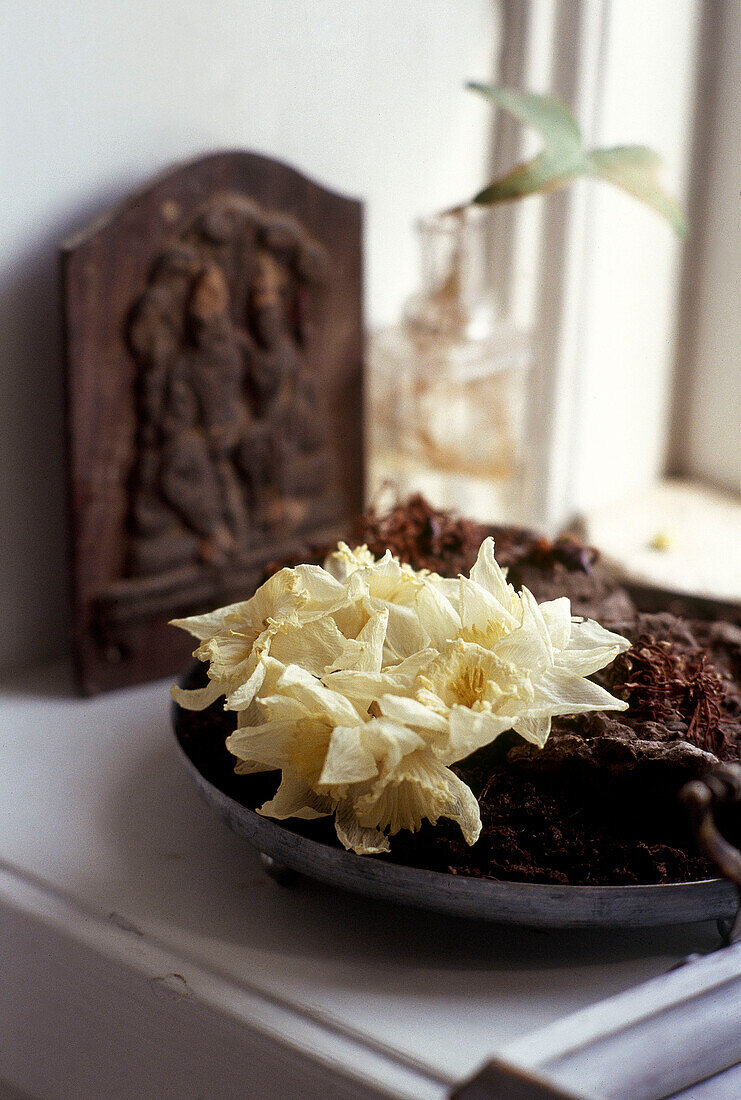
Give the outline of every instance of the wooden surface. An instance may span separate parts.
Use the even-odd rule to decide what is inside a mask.
[[[193,645],[185,636],[165,625],[169,618],[245,596],[260,578],[262,564],[282,554],[313,529],[332,529],[359,510],[362,500],[361,204],[329,191],[282,164],[252,154],[236,152],[213,155],[171,171],[66,244],[63,252],[67,409],[73,589],[74,647],[78,682],[89,693],[168,674],[181,667]],[[305,516],[281,518],[257,533],[242,552],[228,560],[200,561],[141,577],[131,571],[132,515],[142,456],[142,423],[136,389],[143,383],[130,328],[143,295],[157,275],[156,263],[192,241],[192,221],[208,199],[225,195],[233,201],[242,196],[286,218],[311,240],[326,259],[326,274],[314,305],[322,323],[307,363],[321,389],[320,445],[328,462],[327,491],[320,507],[310,494]],[[230,259],[231,271],[239,273],[239,260]]]

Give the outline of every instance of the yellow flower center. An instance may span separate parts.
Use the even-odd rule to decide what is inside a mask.
[[[456,677],[449,682],[448,687],[450,694],[454,696],[456,702],[462,706],[471,707],[477,702],[482,701],[487,682],[487,678],[483,668],[479,665],[470,665],[460,668]]]

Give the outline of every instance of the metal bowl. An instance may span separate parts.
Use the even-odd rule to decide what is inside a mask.
[[[432,910],[495,922],[520,924],[532,927],[659,926],[709,920],[730,921],[734,917],[739,901],[736,889],[729,881],[714,879],[667,885],[625,886],[564,886],[478,879],[401,866],[377,857],[362,857],[299,835],[280,823],[260,816],[228,796],[206,779],[189,758],[178,740],[183,762],[204,799],[223,817],[232,830],[260,852],[267,870],[280,880],[286,878],[285,871],[300,873],[314,879],[356,893],[425,910]]]

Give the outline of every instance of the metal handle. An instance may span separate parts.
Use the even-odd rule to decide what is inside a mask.
[[[722,875],[735,884],[741,894],[741,851],[724,838],[717,828],[715,820],[715,808],[719,805],[741,804],[741,764],[721,764],[701,779],[689,782],[681,789],[680,798],[689,812],[696,840],[702,852],[717,865]],[[741,903],[734,923],[724,930],[726,942],[731,943],[741,940]]]

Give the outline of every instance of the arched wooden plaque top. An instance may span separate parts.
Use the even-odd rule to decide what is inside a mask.
[[[177,168],[139,192],[64,246],[63,267],[70,501],[73,548],[74,653],[81,689],[93,692],[170,674],[182,668],[194,646],[167,620],[249,597],[260,580],[267,562],[289,556],[308,541],[334,538],[362,506],[362,434],[361,204],[323,188],[285,165],[251,153],[217,154]]]

